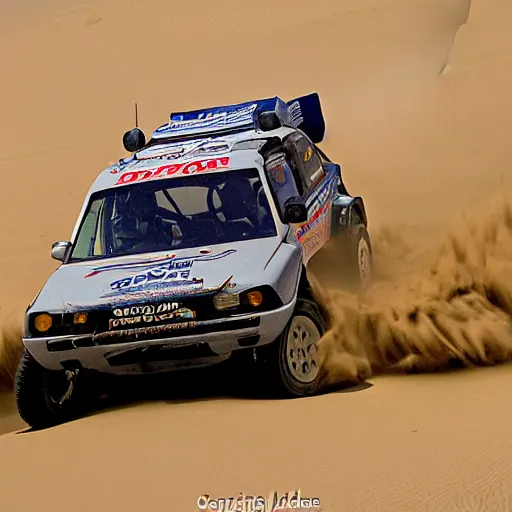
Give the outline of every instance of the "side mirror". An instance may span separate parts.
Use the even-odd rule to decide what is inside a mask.
[[[68,251],[72,245],[71,242],[65,241],[60,241],[52,244],[51,255],[53,259],[60,261],[64,261]]]
[[[303,199],[299,197],[292,197],[286,201],[285,205],[284,218],[285,222],[291,224],[297,224],[302,223],[307,221],[308,217],[308,213],[306,205]]]
[[[126,151],[132,153],[138,151],[144,147],[146,143],[146,138],[144,132],[138,128],[134,128],[124,134],[123,139],[123,145]]]

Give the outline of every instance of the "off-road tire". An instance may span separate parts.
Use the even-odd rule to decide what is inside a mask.
[[[369,253],[370,271],[372,263],[372,250],[371,241],[367,230],[363,227],[359,227],[355,233],[345,234],[346,253],[342,256],[343,272],[344,280],[351,291],[359,292],[368,286],[369,282],[362,279],[360,266],[360,256],[361,244],[365,244]]]
[[[30,426],[35,429],[46,428],[72,420],[84,415],[92,409],[99,395],[99,391],[96,380],[93,375],[86,373],[80,373],[77,377],[71,396],[62,406],[52,401],[50,387],[65,378],[65,371],[55,371],[44,369],[25,348],[15,378],[15,387],[16,403],[20,417]]]
[[[327,328],[318,307],[315,302],[299,298],[297,302],[292,316],[282,333],[275,341],[258,349],[256,357],[256,363],[263,386],[264,395],[279,398],[294,398],[314,395],[319,389],[322,373],[320,367],[315,379],[308,383],[301,382],[293,376],[288,366],[286,353],[288,346],[287,339],[294,318],[298,316],[307,318],[312,321],[321,337]]]

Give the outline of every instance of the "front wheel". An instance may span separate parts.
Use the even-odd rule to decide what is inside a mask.
[[[317,306],[312,300],[298,299],[293,315],[281,335],[271,344],[261,347],[257,353],[256,361],[263,375],[266,390],[273,395],[296,397],[312,395],[318,391],[321,377],[321,370],[318,355],[318,348],[317,344],[325,331],[325,324]]]
[[[94,385],[95,381],[82,374],[83,370],[72,371],[68,370],[54,371],[45,369],[33,358],[29,352],[25,349],[19,365],[15,380],[15,390],[17,407],[20,416],[30,426],[37,429],[50,427],[79,417],[91,409],[94,400],[97,396]]]

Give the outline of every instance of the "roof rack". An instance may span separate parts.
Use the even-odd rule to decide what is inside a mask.
[[[237,104],[213,107],[191,111],[172,113],[167,124],[161,126],[153,132],[152,139],[171,139],[207,136],[253,130],[269,131],[284,126],[302,129],[315,143],[323,140],[325,126],[318,93],[313,93],[287,102],[278,97],[256,100]]]
[[[133,153],[150,146],[160,143],[168,143],[179,142],[256,130],[264,132],[268,132],[283,126],[300,129],[315,143],[322,142],[325,132],[325,124],[318,93],[314,93],[286,102],[278,97],[256,100],[248,102],[230,105],[214,107],[186,112],[172,113],[167,124],[161,126],[154,131],[150,140],[146,145],[146,137],[138,127],[124,134],[123,143],[126,150]]]

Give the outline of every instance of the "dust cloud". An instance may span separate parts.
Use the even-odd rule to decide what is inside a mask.
[[[374,283],[359,295],[328,288],[321,275],[314,283],[316,292],[330,314],[330,328],[319,344],[326,385],[357,381],[384,372],[417,372],[438,371],[456,367],[488,366],[512,360],[512,203],[509,198],[499,197],[484,216],[460,217],[449,233],[441,236],[434,234],[420,236],[416,233],[398,229],[384,229],[374,235]]]

